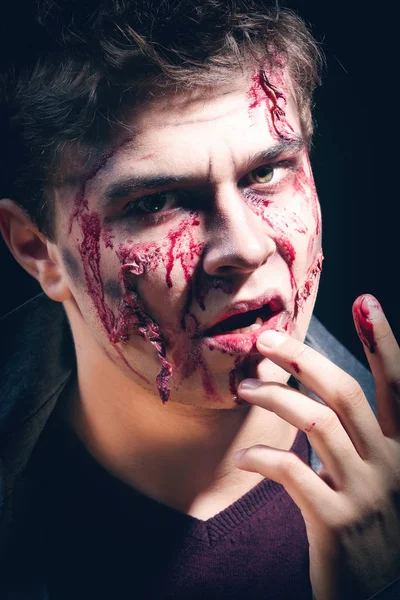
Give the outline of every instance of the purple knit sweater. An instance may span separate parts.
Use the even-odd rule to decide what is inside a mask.
[[[88,600],[100,598],[164,599],[273,600],[308,600],[312,597],[309,576],[308,545],[304,523],[300,511],[282,486],[266,478],[229,507],[208,520],[203,521],[173,509],[138,492],[111,476],[91,457],[76,436],[54,424],[47,427],[29,468],[36,485],[22,535],[41,542],[41,566],[31,564],[33,573],[39,573],[49,586],[50,600],[82,597]],[[300,430],[291,449],[308,463],[308,447],[305,434]],[[25,540],[28,556],[32,557],[29,541]],[[20,538],[16,546],[21,549]]]

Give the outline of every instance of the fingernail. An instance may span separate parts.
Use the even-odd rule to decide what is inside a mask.
[[[361,303],[360,308],[362,313],[365,317],[373,320],[381,316],[382,312],[381,306],[374,296],[370,295],[365,295]]]
[[[247,449],[243,449],[239,451],[234,455],[234,460],[235,462],[239,460],[246,450]]]
[[[285,341],[286,337],[285,335],[281,333],[274,330],[270,330],[263,333],[259,336],[258,341],[263,346],[271,348],[278,346]]]
[[[249,390],[259,388],[262,384],[262,382],[256,379],[245,379],[239,384],[238,391],[243,390]]]

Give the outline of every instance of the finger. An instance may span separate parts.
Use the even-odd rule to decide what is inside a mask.
[[[257,347],[261,353],[293,375],[322,400],[336,413],[360,456],[364,459],[375,458],[380,455],[383,438],[383,433],[367,400],[360,386],[357,381],[327,358],[315,350],[282,332],[266,331],[258,338]]]
[[[240,383],[238,390],[240,397],[251,403],[272,411],[286,421],[305,432],[309,440],[327,471],[331,476],[334,483],[334,489],[340,489],[350,480],[354,481],[358,470],[362,468],[362,462],[352,442],[343,427],[336,413],[326,406],[285,385],[273,383],[264,383],[259,380],[247,379]]]
[[[393,438],[400,438],[400,349],[380,304],[374,296],[367,294],[357,298],[353,305],[353,317],[358,334],[363,344],[368,361],[376,383],[378,421],[385,436]]]
[[[299,457],[293,452],[277,449],[262,445],[256,445],[236,453],[235,464],[239,469],[257,473],[282,485],[302,512],[303,518],[307,521],[326,521],[332,515],[340,514],[336,493]]]

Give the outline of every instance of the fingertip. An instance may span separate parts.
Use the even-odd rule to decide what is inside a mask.
[[[375,320],[383,315],[383,310],[379,302],[376,297],[371,294],[367,293],[368,294],[363,294],[356,298],[353,304],[352,309],[353,315],[357,317],[361,316],[371,321]]]
[[[248,449],[244,448],[246,449],[239,450],[234,456],[234,464],[237,465],[240,461],[240,460],[246,451]]]
[[[374,351],[376,344],[372,320],[371,321],[372,314],[376,308],[376,303],[380,308],[380,306],[375,297],[370,294],[363,294],[355,300],[352,307],[354,323],[359,337],[361,341],[368,349],[370,353],[374,353]],[[370,307],[374,304],[374,308]]]
[[[360,306],[360,307],[365,317],[371,320],[375,320],[381,317],[383,313],[382,307],[378,301],[374,296],[370,294],[363,295],[363,299]]]

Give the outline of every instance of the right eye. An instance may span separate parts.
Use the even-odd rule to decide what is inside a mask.
[[[141,197],[127,204],[124,210],[124,214],[136,214],[138,215],[158,213],[167,210],[171,210],[176,202],[176,193],[167,191]]]

